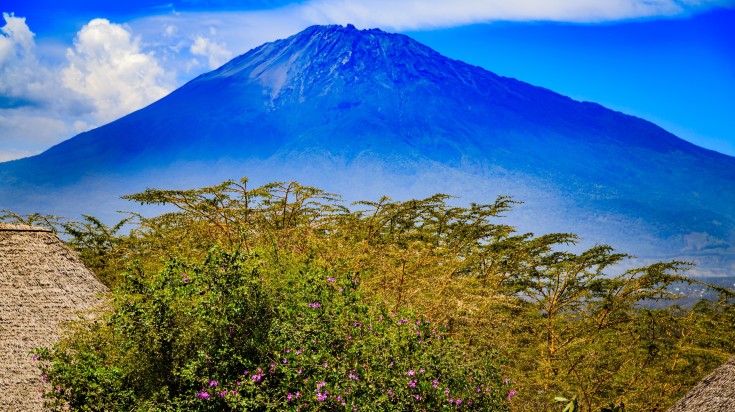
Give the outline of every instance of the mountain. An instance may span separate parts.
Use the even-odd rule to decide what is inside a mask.
[[[651,259],[674,258],[699,262],[701,273],[726,274],[735,270],[735,159],[688,143],[652,123],[587,102],[582,102],[445,57],[406,36],[377,30],[359,30],[350,26],[312,26],[294,36],[263,45],[190,82],[151,105],[111,123],[68,140],[36,156],[0,164],[0,209],[59,214],[76,218],[81,213],[100,214],[135,207],[118,201],[118,196],[150,187],[185,188],[248,175],[256,183],[294,180],[344,194],[349,200],[374,199],[384,194],[400,199],[442,192],[463,197],[457,202],[490,201],[498,194],[508,194],[525,203],[507,217],[522,230],[576,232],[589,244],[608,243],[623,251]]]

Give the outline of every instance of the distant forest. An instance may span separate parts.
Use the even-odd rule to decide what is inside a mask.
[[[36,352],[47,389],[43,395],[50,409],[99,411],[122,410],[264,410],[421,410],[560,411],[569,405],[583,411],[664,411],[704,376],[735,354],[735,296],[729,287],[705,284],[687,276],[688,263],[671,261],[625,270],[629,257],[604,244],[578,253],[570,252],[578,237],[567,233],[540,234],[520,233],[502,221],[517,201],[502,196],[487,204],[455,205],[459,202],[445,195],[400,202],[388,198],[345,204],[338,195],[294,183],[273,183],[252,189],[246,179],[192,190],[149,190],[124,197],[141,205],[162,205],[169,211],[149,218],[144,207],[112,226],[88,215],[75,222],[42,215],[20,216],[5,210],[0,221],[48,226],[57,232],[111,291],[105,308],[70,327],[61,342]],[[682,304],[682,292],[696,289],[702,298]]]

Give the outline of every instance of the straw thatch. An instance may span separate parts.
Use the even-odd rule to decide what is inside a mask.
[[[0,395],[0,411],[30,411],[43,409],[43,402],[39,397],[39,390],[43,385],[36,363],[31,357],[30,351],[34,348],[48,345],[59,336],[59,330],[62,323],[78,319],[78,312],[90,309],[101,302],[107,290],[82,263],[77,254],[70,250],[49,230],[36,227],[0,223]]]
[[[735,411],[735,356],[702,380],[682,398],[676,403],[672,407],[668,412],[708,412]]]

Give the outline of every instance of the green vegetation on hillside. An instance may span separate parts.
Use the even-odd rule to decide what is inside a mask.
[[[149,218],[136,214],[112,228],[93,218],[62,225],[70,243],[113,292],[108,309],[94,321],[76,325],[60,343],[38,353],[50,390],[44,394],[51,405],[86,410],[385,410],[561,410],[554,397],[575,398],[580,411],[598,411],[607,406],[625,404],[628,410],[663,411],[704,375],[735,353],[735,313],[730,290],[718,289],[720,300],[705,300],[686,310],[672,303],[655,310],[641,303],[674,299],[666,288],[676,282],[687,282],[684,262],[664,262],[626,271],[619,269],[628,257],[603,245],[576,254],[567,250],[578,239],[572,234],[525,235],[502,223],[502,215],[511,211],[515,201],[502,196],[492,203],[455,207],[444,194],[400,203],[386,198],[346,206],[337,196],[294,183],[275,183],[252,189],[243,181],[186,191],[149,190],[126,198],[143,204],[170,204],[176,211]]]

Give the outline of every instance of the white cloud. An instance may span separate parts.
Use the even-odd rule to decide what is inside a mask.
[[[3,13],[3,17],[6,23],[0,30],[0,79],[0,95],[5,99],[6,105],[0,104],[0,108],[8,105],[15,106],[21,104],[28,104],[35,100],[42,90],[41,86],[44,82],[44,73],[37,70],[39,65],[34,52],[35,47],[34,36],[25,22],[25,18],[16,17],[11,14]]]
[[[210,69],[216,69],[228,61],[233,57],[233,53],[226,48],[223,44],[217,43],[211,40],[201,36],[197,36],[189,51],[194,55],[207,57],[208,61],[208,65]]]
[[[409,0],[405,1],[385,0],[311,0],[300,7],[305,19],[317,23],[329,22],[338,23],[350,22],[360,27],[379,27],[398,30],[435,28],[501,20],[518,21],[531,21],[535,20],[585,23],[684,14],[694,10],[732,3],[732,0],[559,0],[552,1],[544,0]]]
[[[90,99],[95,106],[97,119],[102,122],[113,120],[140,108],[164,96],[171,90],[167,83],[164,71],[153,54],[141,52],[139,39],[133,38],[130,32],[124,27],[104,19],[93,19],[77,33],[73,49],[69,49],[67,53],[70,64],[62,73],[63,85]]]
[[[677,0],[558,0],[554,1],[542,0],[454,0],[450,2],[442,0],[401,1],[387,0],[313,0],[303,5],[303,13],[307,20],[318,22],[349,22],[362,27],[380,27],[399,30],[443,27],[500,20],[520,21],[533,20],[542,20],[572,22],[594,22],[676,14],[684,12],[686,8]]]
[[[91,109],[78,95],[63,88],[52,70],[42,65],[37,58],[34,35],[26,23],[25,18],[3,13],[5,25],[0,28],[0,160],[4,161],[37,153],[55,143],[62,137],[69,137],[71,130],[65,118],[71,116],[82,116]]]
[[[171,89],[167,75],[152,54],[143,52],[139,43],[125,27],[102,20],[93,20],[78,33],[72,49],[67,50],[67,60],[53,64],[40,57],[34,37],[24,18],[4,13],[5,26],[0,27],[0,162],[37,153],[67,138],[140,108],[163,96]]]
[[[3,37],[7,40],[17,44],[26,53],[30,52],[35,45],[34,40],[34,35],[26,24],[25,22],[25,18],[19,17],[15,17],[13,14],[3,13],[3,17],[6,22],[6,25],[0,29],[4,35]]]
[[[732,0],[512,0],[334,0],[312,0],[275,9],[243,12],[185,12],[147,17],[130,22],[131,26],[148,39],[158,38],[161,43],[172,44],[173,38],[167,27],[186,27],[188,39],[195,39],[187,51],[194,56],[177,55],[187,69],[182,75],[190,75],[198,66],[191,64],[191,57],[207,56],[210,68],[218,67],[229,55],[216,47],[222,45],[209,40],[213,33],[237,55],[263,43],[292,35],[310,25],[319,24],[343,24],[351,23],[360,28],[380,28],[391,31],[431,29],[494,21],[549,21],[583,23],[592,23],[644,18],[684,16],[721,5],[732,5]]]

